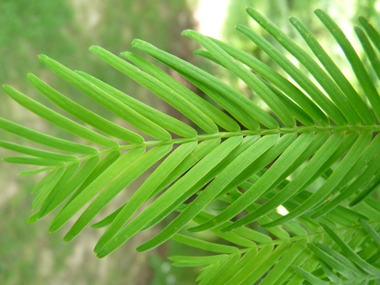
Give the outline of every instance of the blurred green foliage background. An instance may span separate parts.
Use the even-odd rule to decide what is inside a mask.
[[[46,54],[73,69],[84,70],[146,103],[183,120],[181,115],[157,97],[105,64],[87,50],[91,44],[99,45],[117,54],[130,48],[131,41],[135,38],[141,38],[169,52],[199,65],[227,81],[233,86],[260,104],[258,98],[235,77],[219,68],[191,55],[196,46],[191,40],[180,36],[181,31],[188,28],[196,29],[198,25],[196,14],[198,2],[207,0],[141,0],[137,1],[131,0],[0,0],[0,82],[11,85],[50,107],[50,103],[29,85],[26,76],[27,72],[32,72],[72,99],[125,127],[130,127],[124,122],[118,121],[113,114],[58,78],[38,61],[38,54]],[[26,224],[33,198],[29,191],[41,177],[16,177],[16,173],[25,169],[18,166],[9,166],[0,161],[0,284],[155,284],[194,284],[199,269],[172,268],[165,257],[171,254],[198,254],[192,250],[172,242],[146,254],[137,254],[133,249],[159,230],[154,228],[139,235],[110,256],[101,260],[97,259],[91,250],[101,234],[98,230],[87,229],[72,243],[65,244],[61,241],[66,228],[54,234],[48,234],[49,217],[33,225]],[[374,0],[329,1],[325,0],[270,0],[266,1],[244,0],[230,0],[222,30],[222,39],[253,54],[265,62],[276,68],[261,51],[234,30],[234,25],[241,24],[250,26],[264,35],[263,31],[249,19],[245,12],[245,6],[252,6],[269,18],[302,46],[303,42],[288,22],[289,15],[297,17],[311,28],[343,69],[349,73],[349,67],[342,54],[320,23],[311,15],[314,9],[321,8],[328,12],[348,33],[348,37],[356,43],[352,31],[352,25],[359,14],[368,18],[376,27],[380,28],[380,18],[375,16],[380,8],[379,2]],[[38,118],[13,102],[1,90],[0,95],[0,116],[43,132],[47,132],[63,138],[76,139]],[[0,132],[0,140],[24,141],[4,132]],[[124,194],[126,200],[140,183],[136,182]],[[4,158],[9,152],[0,149],[0,156]],[[211,23],[214,10],[209,12]],[[113,210],[108,209],[104,216]]]

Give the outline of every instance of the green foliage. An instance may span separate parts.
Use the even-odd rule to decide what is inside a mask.
[[[55,232],[82,211],[63,240],[71,241],[126,187],[153,167],[152,173],[125,204],[107,217],[93,224],[93,228],[107,227],[94,249],[99,258],[105,257],[138,233],[154,226],[174,212],[178,213],[172,222],[154,237],[137,247],[137,251],[149,251],[170,239],[195,249],[209,251],[207,256],[172,256],[173,265],[184,267],[204,267],[198,279],[201,284],[328,284],[373,284],[380,279],[380,265],[377,257],[380,251],[380,202],[370,196],[380,184],[380,146],[379,141],[380,97],[375,84],[353,47],[333,20],[320,9],[315,12],[343,50],[365,94],[359,94],[307,28],[293,16],[290,21],[304,39],[320,63],[255,10],[248,8],[247,13],[304,66],[311,74],[306,74],[263,37],[247,27],[237,25],[237,30],[246,36],[272,58],[294,81],[289,80],[242,50],[190,30],[183,32],[206,49],[196,52],[229,70],[247,84],[272,110],[267,112],[221,80],[183,60],[141,40],[134,40],[132,47],[146,53],[177,72],[213,99],[218,107],[204,100],[178,82],[158,67],[130,52],[122,53],[132,64],[97,46],[91,46],[90,51],[112,66],[151,91],[179,111],[192,122],[191,126],[150,107],[92,76],[80,71],[73,71],[45,55],[39,57],[42,63],[63,79],[133,126],[134,131],[124,129],[67,98],[32,74],[27,77],[33,86],[56,105],[88,125],[84,126],[31,99],[10,86],[3,86],[6,93],[24,107],[57,126],[89,142],[92,146],[50,136],[0,118],[0,128],[24,138],[49,147],[49,151],[32,148],[0,140],[0,146],[28,156],[4,157],[4,161],[45,167],[21,172],[25,175],[43,172],[48,173],[31,191],[37,195],[32,205],[33,213],[27,222],[36,222],[62,205],[61,209],[51,222],[49,232]],[[380,34],[363,18],[359,18],[362,28],[356,27],[356,32],[375,71],[378,67],[379,58],[371,43],[379,50]],[[205,240],[199,232],[207,231],[225,240],[225,245]],[[324,181],[315,191],[310,189],[318,180]],[[277,212],[280,205],[289,213],[283,216]]]

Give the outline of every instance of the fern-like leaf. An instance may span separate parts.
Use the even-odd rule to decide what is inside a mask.
[[[290,21],[314,53],[315,59],[257,11],[247,7],[248,14],[302,64],[319,85],[258,33],[244,26],[236,28],[266,53],[293,79],[296,85],[262,62],[245,52],[215,39],[187,30],[182,34],[196,40],[204,49],[195,52],[235,74],[272,110],[267,112],[241,93],[205,71],[141,40],[134,40],[132,47],[151,56],[178,73],[209,96],[214,102],[207,102],[149,61],[131,52],[121,53],[130,63],[98,46],[91,46],[90,51],[107,63],[157,95],[189,119],[190,124],[186,124],[143,103],[85,72],[72,70],[45,55],[39,57],[40,61],[60,77],[133,126],[138,132],[133,132],[105,119],[63,95],[32,74],[27,75],[30,83],[57,106],[93,128],[89,128],[56,112],[7,85],[3,86],[6,93],[25,108],[58,127],[89,142],[91,146],[54,137],[0,118],[0,128],[50,149],[38,149],[0,140],[0,146],[23,155],[2,158],[9,163],[44,166],[19,173],[24,176],[47,171],[46,176],[31,191],[37,194],[32,206],[35,211],[27,221],[32,224],[62,206],[57,215],[52,219],[49,232],[57,231],[82,210],[63,240],[71,241],[125,188],[148,171],[152,174],[120,208],[94,224],[92,228],[108,227],[95,246],[96,255],[102,259],[141,231],[151,228],[174,212],[178,213],[172,222],[152,238],[138,247],[137,252],[150,250],[170,240],[210,252],[204,256],[172,256],[175,266],[203,266],[205,270],[197,277],[200,284],[285,284],[371,284],[380,279],[380,203],[370,196],[380,184],[380,97],[376,86],[354,48],[334,21],[321,10],[314,11],[343,50],[364,93],[358,92],[304,24],[291,16]],[[379,59],[375,48],[380,52],[380,35],[369,22],[360,16],[359,21],[363,28],[356,27],[355,31],[375,73],[380,78]],[[204,240],[198,233],[206,230],[224,240],[226,244]],[[323,182],[315,191],[309,187],[318,179]],[[250,228],[251,223],[259,223],[263,230]],[[284,215],[277,213],[280,206],[289,212]]]

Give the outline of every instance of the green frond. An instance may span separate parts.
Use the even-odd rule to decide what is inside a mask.
[[[193,52],[229,71],[244,82],[270,110],[266,111],[252,100],[211,74],[142,40],[133,40],[132,47],[154,58],[173,70],[202,91],[213,101],[205,100],[148,60],[131,52],[120,53],[129,62],[98,46],[89,47],[91,52],[168,103],[188,119],[188,124],[147,105],[85,72],[72,70],[44,54],[39,57],[40,61],[60,77],[132,126],[134,131],[119,126],[71,100],[32,74],[28,74],[29,82],[52,103],[85,124],[74,121],[7,85],[2,86],[6,93],[22,106],[53,125],[74,135],[81,143],[47,135],[0,117],[0,128],[35,143],[32,147],[1,140],[0,146],[23,156],[8,156],[3,158],[4,162],[42,167],[21,171],[19,175],[46,174],[31,191],[36,195],[31,207],[34,211],[26,223],[34,223],[61,207],[50,223],[49,232],[57,231],[70,221],[73,227],[65,234],[64,241],[71,241],[90,224],[92,228],[106,228],[93,250],[99,258],[105,257],[140,232],[151,228],[176,213],[169,224],[157,231],[155,236],[137,247],[137,251],[148,251],[170,240],[205,251],[203,256],[172,256],[173,265],[183,267],[198,266],[203,268],[197,280],[201,284],[339,284],[372,284],[380,279],[380,203],[372,195],[380,186],[380,97],[377,88],[380,77],[380,33],[361,16],[355,32],[377,78],[371,78],[357,52],[334,21],[320,9],[314,12],[342,49],[362,89],[358,91],[306,26],[293,16],[290,21],[312,52],[304,50],[267,19],[252,8],[247,8],[247,13],[301,64],[300,69],[265,38],[247,27],[240,26],[236,28],[278,64],[292,81],[243,50],[191,30],[182,32],[205,48]],[[148,173],[148,177],[119,208],[97,221],[98,216],[127,186]],[[216,239],[212,241],[203,238],[201,231],[207,231]],[[280,209],[286,210],[287,214],[280,214]]]

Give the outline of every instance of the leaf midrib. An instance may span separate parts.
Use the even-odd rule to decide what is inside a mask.
[[[270,242],[263,243],[259,244],[257,244],[257,247],[260,248],[270,245],[277,245],[286,242],[293,242],[304,239],[307,239],[321,235],[327,234],[327,232],[323,231],[317,233],[313,233],[303,236],[298,236],[292,237],[289,239],[279,239],[273,240]],[[360,224],[356,224],[348,227],[337,228],[339,229],[334,229],[332,230],[338,233],[338,232],[350,230],[353,230],[364,227]],[[367,222],[367,223],[372,225],[372,226],[380,224],[380,221],[373,221],[371,222]]]
[[[325,132],[339,132],[362,131],[374,132],[375,133],[380,132],[380,125],[368,126],[363,125],[359,126],[348,125],[343,127],[335,126],[326,127],[316,126],[302,126],[295,128],[262,129],[256,130],[245,130],[237,132],[221,132],[213,134],[207,134],[199,135],[195,137],[191,138],[181,138],[164,141],[157,140],[147,141],[140,144],[132,144],[124,145],[117,147],[109,148],[102,150],[97,153],[85,156],[75,161],[65,163],[64,166],[69,166],[74,163],[84,161],[96,156],[98,156],[112,152],[118,150],[134,149],[134,148],[143,146],[147,147],[151,147],[168,144],[181,144],[196,141],[201,141],[213,139],[218,138],[228,138],[236,136],[244,136],[259,135],[261,136],[273,134],[299,133],[312,132],[318,132],[316,133]]]

